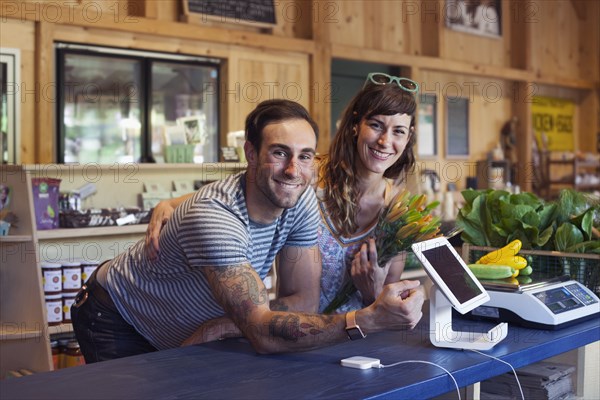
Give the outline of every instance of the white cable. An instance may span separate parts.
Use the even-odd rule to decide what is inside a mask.
[[[387,368],[396,366],[401,364],[410,363],[421,363],[435,366],[441,369],[447,373],[450,377],[454,383],[455,385],[458,397],[458,400],[461,400],[460,390],[457,382],[452,373],[445,368],[440,365],[436,364],[432,362],[421,360],[405,360],[407,361],[402,361],[387,365],[379,364],[378,368]]]
[[[520,391],[522,400],[525,400],[524,394],[517,374],[515,370],[511,364],[494,356],[472,349],[467,349],[469,350],[479,354],[498,361],[503,363],[509,366],[511,369],[515,377],[518,387]]]

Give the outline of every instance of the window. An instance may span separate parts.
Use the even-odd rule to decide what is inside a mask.
[[[436,119],[437,99],[436,95],[428,94],[423,94],[419,96],[417,135],[417,147],[419,156],[433,156],[437,155],[437,140]]]
[[[58,100],[58,161],[68,163],[89,163],[164,162],[165,132],[179,126],[183,130],[194,121],[195,134],[186,136],[186,144],[193,147],[193,162],[214,162],[218,160],[218,125],[219,121],[218,80],[218,60],[196,57],[68,44],[59,44],[57,48]]]
[[[17,91],[15,85],[19,83],[20,49],[0,48],[0,148],[2,156],[2,164],[18,164],[20,159],[19,133],[20,115],[19,102],[16,95]]]
[[[468,129],[468,99],[458,98],[449,98],[447,101],[447,156],[468,156],[469,152]]]

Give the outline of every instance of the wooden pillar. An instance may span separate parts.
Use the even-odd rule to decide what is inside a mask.
[[[58,140],[55,120],[57,97],[54,52],[54,45],[53,41],[54,31],[54,24],[43,21],[37,21],[35,27],[35,101],[36,101],[34,118],[35,122],[34,140],[37,145],[35,151],[35,163],[51,163],[56,161],[56,149],[55,144]]]
[[[310,99],[310,112],[313,118],[317,123],[320,129],[319,140],[317,150],[319,153],[324,154],[328,152],[331,139],[331,132],[329,132],[331,124],[331,61],[332,53],[329,28],[331,24],[324,19],[321,13],[311,10],[313,25],[313,38],[315,45],[315,50],[311,57],[310,64],[310,86],[311,90]],[[319,2],[312,2],[312,7],[320,7]]]
[[[518,118],[517,137],[517,146],[518,162],[515,170],[517,175],[513,179],[521,188],[522,191],[532,191],[533,187],[533,183],[536,175],[536,167],[533,163],[533,140],[535,140],[532,121],[532,113],[531,109],[532,99],[532,89],[534,84],[530,82],[515,82],[514,85],[513,97],[512,114]]]

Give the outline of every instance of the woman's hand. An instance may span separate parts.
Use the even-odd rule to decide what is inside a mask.
[[[353,282],[357,289],[361,292],[364,304],[371,304],[380,294],[387,277],[391,262],[382,267],[379,266],[377,260],[377,251],[374,238],[369,238],[367,242],[362,245],[359,251],[355,256],[351,265],[351,274]]]
[[[151,218],[146,231],[145,242],[145,246],[147,257],[152,260],[156,259],[158,256],[160,251],[159,246],[159,236],[162,229],[172,215],[175,209],[167,199],[158,203],[154,208],[152,212]]]

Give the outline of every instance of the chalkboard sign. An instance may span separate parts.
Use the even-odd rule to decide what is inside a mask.
[[[184,10],[186,15],[193,14],[202,14],[210,17],[210,19],[225,22],[242,22],[266,25],[276,25],[275,8],[274,0],[183,0],[184,4]]]

